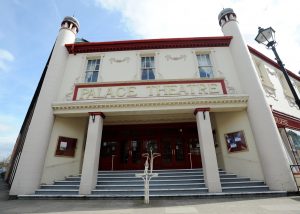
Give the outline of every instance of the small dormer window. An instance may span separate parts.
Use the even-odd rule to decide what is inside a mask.
[[[88,60],[87,65],[85,78],[85,82],[97,82],[100,68],[100,59],[91,59],[93,60]]]
[[[213,69],[209,54],[197,54],[196,57],[197,57],[198,67],[199,74],[200,78],[212,78],[213,76]]]

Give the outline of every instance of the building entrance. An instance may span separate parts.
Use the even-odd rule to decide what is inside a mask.
[[[154,169],[168,169],[191,168],[197,168],[202,167],[200,153],[200,148],[198,140],[196,123],[179,123],[177,124],[155,124],[111,126],[104,126],[100,153],[99,170],[121,170],[144,169],[145,158],[143,154],[152,152],[161,154],[160,156],[154,159]]]

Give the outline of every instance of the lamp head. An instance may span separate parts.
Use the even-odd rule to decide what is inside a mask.
[[[267,48],[271,48],[271,47],[275,46],[276,43],[275,38],[275,30],[271,27],[265,29],[260,27],[258,29],[258,34],[255,39],[259,44],[264,44]]]

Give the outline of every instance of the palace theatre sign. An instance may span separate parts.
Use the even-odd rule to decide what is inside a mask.
[[[79,100],[89,100],[110,99],[143,98],[166,97],[198,96],[215,95],[221,95],[226,94],[226,90],[225,85],[223,79],[213,79],[209,80],[203,80],[169,81],[152,81],[123,83],[105,83],[83,84],[79,84],[75,85],[75,88],[73,98],[74,101]]]

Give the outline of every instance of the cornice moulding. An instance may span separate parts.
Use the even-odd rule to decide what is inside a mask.
[[[218,111],[218,109],[234,109],[239,108],[244,109],[247,107],[248,99],[248,95],[228,95],[224,96],[210,96],[198,98],[167,99],[140,100],[142,99],[115,101],[72,101],[56,103],[53,103],[52,107],[55,115],[73,113],[86,113],[97,110],[103,112],[114,112],[133,111],[156,110],[162,110],[185,109],[193,109],[203,107],[207,107],[211,108],[211,111]]]

